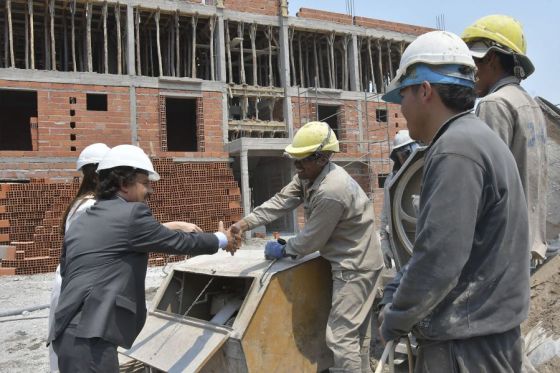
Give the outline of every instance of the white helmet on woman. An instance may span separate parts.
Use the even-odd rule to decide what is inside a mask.
[[[76,166],[76,170],[79,171],[83,168],[82,167],[88,164],[98,164],[102,160],[105,155],[110,149],[106,144],[102,143],[94,143],[84,148],[80,154],[77,161]]]
[[[160,179],[159,174],[155,171],[152,163],[149,158],[141,148],[133,145],[123,144],[114,147],[108,152],[98,165],[97,172],[117,167],[125,166],[130,167],[148,172],[149,180],[156,181]]]

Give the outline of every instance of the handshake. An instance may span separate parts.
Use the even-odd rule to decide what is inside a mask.
[[[217,231],[222,233],[226,236],[228,243],[223,249],[228,252],[233,256],[236,251],[240,248],[242,241],[242,235],[248,228],[247,224],[242,219],[231,226],[226,230],[222,221],[219,222]],[[286,241],[280,238],[276,240],[268,241],[265,246],[265,259],[270,260],[279,259],[288,256],[295,258],[295,256],[286,254],[285,248]],[[196,225],[191,223],[174,221],[172,222],[163,223],[163,225],[172,230],[178,230],[186,232],[202,232],[202,229]]]

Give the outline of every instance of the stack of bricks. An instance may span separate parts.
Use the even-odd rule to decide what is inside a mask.
[[[78,179],[71,183],[57,183],[47,182],[43,179],[32,179],[30,183],[20,184],[0,184],[0,245],[8,246],[4,258],[0,263],[0,275],[31,274],[54,271],[58,263],[63,238],[60,232],[60,224],[65,210],[74,197],[79,186]],[[226,227],[241,218],[240,191],[228,162],[192,163],[176,163],[169,159],[154,159],[154,166],[163,178],[154,184],[154,192],[149,203],[155,217],[161,221],[186,221],[196,224],[205,231],[212,232],[217,230],[219,220],[223,221]],[[184,256],[150,253],[149,265],[162,265],[168,262],[182,260]]]

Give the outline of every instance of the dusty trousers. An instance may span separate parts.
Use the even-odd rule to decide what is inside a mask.
[[[333,353],[335,363],[329,372],[367,372],[371,372],[369,361],[369,348],[371,336],[371,311],[374,298],[374,287],[380,271],[361,272],[346,270],[332,271],[333,286],[332,305],[327,324],[326,337],[327,345]]]
[[[522,340],[519,326],[503,333],[481,336],[460,340],[441,341],[425,340],[418,340],[418,355],[414,372],[419,373],[520,373],[522,365]]]

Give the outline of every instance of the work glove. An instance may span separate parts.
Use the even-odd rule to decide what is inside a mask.
[[[269,260],[278,259],[287,256],[285,250],[286,241],[282,239],[280,239],[276,240],[268,241],[265,246],[265,259]]]
[[[392,268],[392,264],[393,254],[391,249],[389,240],[386,238],[382,238],[380,244],[381,242],[381,249],[383,256],[384,263],[387,269],[388,268]]]

